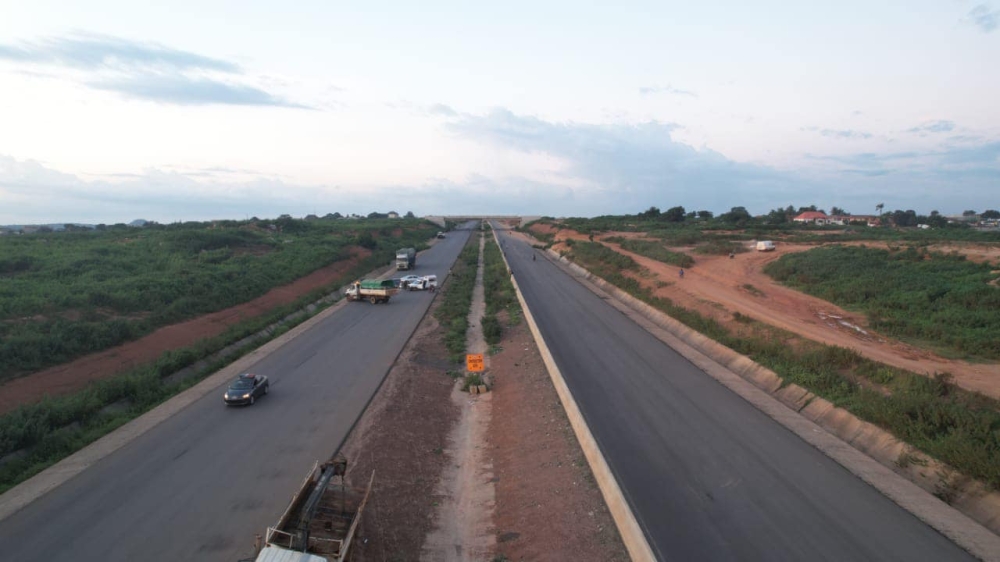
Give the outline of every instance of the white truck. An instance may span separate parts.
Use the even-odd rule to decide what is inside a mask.
[[[429,275],[418,278],[417,280],[410,280],[405,287],[410,291],[425,290],[435,291],[438,285],[436,275]]]
[[[776,249],[775,245],[773,241],[758,241],[756,245],[756,251],[773,251]]]
[[[415,248],[403,248],[396,251],[396,270],[408,270],[416,268],[416,252]]]
[[[347,468],[347,460],[339,455],[321,465],[316,463],[276,524],[267,529],[263,548],[259,548],[254,562],[342,562],[346,559],[350,545],[372,490],[375,472],[371,472],[366,489],[354,488],[345,485],[344,478]],[[338,476],[340,482],[333,482]]]

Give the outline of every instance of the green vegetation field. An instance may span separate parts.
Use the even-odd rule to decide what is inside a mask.
[[[999,278],[996,265],[971,263],[959,254],[931,253],[911,247],[896,251],[859,247],[827,246],[800,253],[786,255],[765,267],[764,271],[778,281],[848,309],[864,312],[868,316],[871,327],[884,334],[930,347],[947,355],[994,360],[1000,359],[1000,288],[988,283]]]
[[[361,246],[374,252],[365,262],[369,267],[389,262],[398,246],[424,247],[439,226],[416,220],[300,220],[285,218],[267,221],[226,221],[147,226],[142,228],[118,226],[99,231],[75,231],[0,237],[0,381],[51,366],[140,337],[156,328],[242,303],[349,256],[350,246]]]
[[[435,314],[444,331],[444,341],[453,363],[461,363],[465,361],[466,345],[466,335],[468,328],[468,319],[479,261],[479,233],[473,233],[455,262],[441,296],[442,301]]]
[[[486,312],[481,322],[486,343],[492,346],[499,344],[503,336],[503,326],[496,314],[503,310],[507,310],[511,315],[511,324],[520,319],[520,305],[518,301],[505,263],[500,249],[492,235],[488,235],[484,248],[484,273],[483,277]]]
[[[609,237],[605,241],[619,244],[619,246],[625,250],[668,264],[684,268],[693,266],[695,261],[692,257],[684,253],[671,251],[665,248],[663,243],[646,240],[627,239],[620,237]]]

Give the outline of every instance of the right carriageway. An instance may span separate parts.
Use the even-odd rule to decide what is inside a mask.
[[[620,312],[553,263],[512,233],[500,229],[497,233],[519,287],[540,332],[655,556],[661,560],[936,560],[973,560],[971,555],[711,377]]]

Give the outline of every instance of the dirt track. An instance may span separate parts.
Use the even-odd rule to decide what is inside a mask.
[[[603,243],[632,258],[655,275],[658,280],[668,282],[666,286],[656,288],[649,279],[639,280],[652,288],[657,296],[669,298],[677,304],[727,324],[734,322],[732,315],[737,312],[815,341],[852,349],[870,359],[925,375],[945,372],[951,373],[958,386],[1000,399],[1000,365],[972,363],[944,358],[928,351],[880,335],[868,329],[866,317],[842,309],[828,302],[782,286],[762,272],[763,265],[786,254],[811,249],[815,245],[779,244],[774,252],[747,252],[730,259],[726,256],[696,256],[696,266],[687,270],[683,279],[678,276],[678,268],[627,251],[603,239],[623,233],[608,233],[599,238]],[[1000,248],[971,245],[950,244],[930,249],[943,252],[958,251],[977,261],[1000,260]],[[557,241],[569,238],[586,239],[584,235],[565,229],[557,230],[545,225],[535,225],[531,228],[556,234]],[[670,248],[676,251],[690,252],[691,248]],[[566,249],[564,245],[556,244],[553,249]]]

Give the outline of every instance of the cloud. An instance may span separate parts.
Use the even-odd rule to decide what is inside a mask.
[[[853,174],[870,177],[875,177],[882,176],[892,173],[888,170],[865,170],[849,169],[845,169],[841,172],[848,174]]]
[[[235,73],[241,72],[240,67],[234,63],[167,47],[154,43],[140,43],[105,35],[77,32],[65,37],[49,38],[36,42],[23,42],[20,46],[0,45],[0,58],[15,61],[69,67],[86,70],[129,68],[143,69],[153,67],[181,70],[196,69]]]
[[[873,134],[864,131],[848,130],[820,129],[816,127],[804,127],[800,130],[812,132],[816,132],[822,136],[832,138],[846,140],[863,140],[872,138]]]
[[[798,187],[793,178],[769,168],[731,161],[718,152],[706,149],[699,150],[671,139],[671,133],[679,127],[675,124],[654,122],[604,125],[550,122],[534,117],[517,115],[501,107],[483,115],[462,114],[447,125],[448,129],[457,136],[499,149],[546,155],[561,165],[552,179],[534,188],[534,195],[547,193],[555,200],[566,201],[568,205],[561,213],[597,214],[635,212],[640,206],[676,204],[704,209],[728,209],[745,197],[759,198],[763,186],[771,193],[794,193]]]
[[[1000,10],[992,10],[985,4],[980,4],[972,9],[966,17],[984,33],[989,33],[997,29],[1000,24]]]
[[[907,208],[960,210],[962,206],[972,208],[991,198],[1000,179],[1000,141],[942,145],[934,150],[858,153],[853,155],[812,157],[806,166],[790,171],[734,161],[711,149],[698,149],[671,139],[678,126],[672,123],[608,124],[557,123],[530,116],[518,115],[501,108],[482,115],[459,114],[445,126],[458,136],[496,149],[548,156],[561,164],[554,178],[495,178],[496,188],[478,194],[483,203],[506,197],[506,186],[518,186],[533,203],[526,209],[515,204],[517,195],[498,203],[508,212],[551,215],[633,213],[653,205],[663,208],[680,204],[686,208],[724,211],[741,204],[756,213],[792,203],[868,207],[873,197]],[[812,128],[805,129],[846,139],[871,138],[871,133]],[[480,185],[483,181],[469,181],[469,185]]]
[[[115,178],[121,181],[96,180],[88,182],[75,175],[63,173],[34,160],[19,160],[0,154],[0,197],[5,203],[0,209],[0,224],[29,224],[65,222],[108,223],[126,222],[139,217],[162,222],[173,222],[179,220],[207,220],[221,218],[241,218],[247,215],[274,216],[284,213],[306,214],[317,204],[334,203],[332,195],[327,202],[322,187],[293,185],[276,178],[259,175],[240,181],[194,180],[200,175],[150,169],[138,174],[106,174],[102,178]]]
[[[953,122],[944,120],[939,120],[937,121],[929,122],[907,130],[908,133],[921,134],[919,135],[924,136],[928,133],[936,133],[949,132],[955,129],[955,125]]]
[[[448,105],[440,104],[434,104],[428,108],[428,112],[432,115],[438,115],[448,117],[453,117],[458,115],[458,113]]]
[[[639,88],[639,92],[644,95],[669,94],[682,96],[699,97],[696,93],[692,91],[675,88],[670,85],[664,87],[652,86]]]
[[[191,77],[181,74],[143,74],[113,79],[91,81],[87,83],[92,88],[117,92],[128,97],[180,105],[202,105],[215,104],[288,107],[292,108],[311,109],[306,106],[290,102],[255,87],[202,78]]]
[[[116,92],[130,98],[182,105],[220,104],[308,108],[301,104],[293,103],[248,83],[245,71],[235,63],[153,43],[136,42],[110,36],[77,32],[64,37],[49,38],[33,42],[23,42],[17,45],[0,44],[0,59],[20,65],[43,66],[60,68],[72,78],[90,88]]]
[[[910,182],[929,185],[936,184],[938,192],[934,195],[942,201],[938,206],[948,206],[953,197],[968,195],[984,200],[993,197],[992,192],[1000,181],[1000,141],[981,141],[977,144],[947,145],[934,149],[880,154],[868,152],[844,156],[821,156],[812,158],[845,166],[838,171],[875,177],[891,174],[898,178],[898,187],[905,192]],[[982,203],[977,200],[969,203]]]

